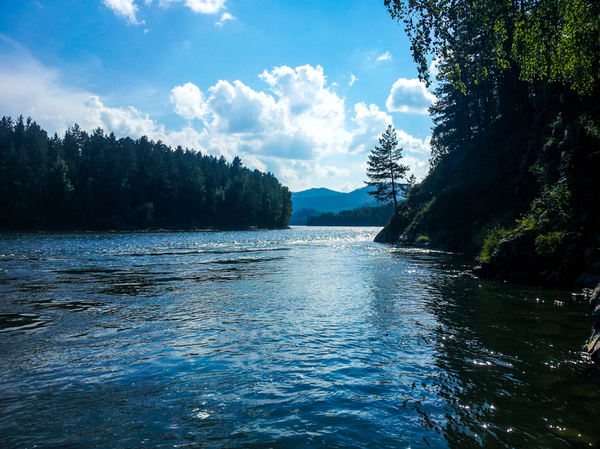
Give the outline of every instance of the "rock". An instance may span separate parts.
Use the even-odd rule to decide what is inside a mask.
[[[593,310],[592,314],[593,324],[592,334],[589,340],[587,341],[586,346],[587,351],[595,362],[600,363],[600,283],[591,294],[589,302],[590,306]]]
[[[496,266],[492,264],[486,262],[482,262],[481,265],[476,266],[472,269],[472,273],[476,276],[488,279],[492,279],[498,276],[498,270]]]
[[[589,302],[591,307],[594,309],[598,306],[600,305],[600,284],[598,284],[598,285],[591,293]]]

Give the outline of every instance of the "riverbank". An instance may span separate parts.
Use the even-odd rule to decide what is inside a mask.
[[[12,229],[8,230],[4,229],[0,231],[0,235],[33,234],[47,235],[58,234],[79,234],[83,235],[88,234],[132,234],[155,233],[191,233],[214,232],[233,232],[256,231],[286,230],[291,228],[289,226],[278,228],[258,228],[254,227],[242,228],[229,228],[225,227],[219,228],[186,228],[180,229],[176,228],[172,229],[164,228],[149,229],[145,228],[137,229],[128,228],[124,229],[108,229],[104,230],[76,229],[24,229],[16,230]]]

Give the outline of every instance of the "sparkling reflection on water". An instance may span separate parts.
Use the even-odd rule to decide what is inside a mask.
[[[298,228],[286,231],[152,234],[21,235],[0,237],[0,447],[320,447],[503,448],[588,447],[600,444],[600,374],[579,351],[590,330],[588,311],[581,298],[564,291],[493,283],[457,276],[472,261],[461,256],[396,248],[372,243],[376,228]]]

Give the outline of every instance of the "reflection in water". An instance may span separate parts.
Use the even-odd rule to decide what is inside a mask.
[[[583,359],[578,350],[588,333],[587,306],[566,292],[485,282],[457,275],[471,261],[455,255],[392,248],[371,243],[376,228],[298,228],[288,231],[151,234],[24,235],[0,238],[0,447],[9,447],[295,447],[320,447],[505,448],[587,447],[600,444],[598,370]]]
[[[589,388],[598,378],[597,367],[588,364],[581,354],[581,338],[588,326],[581,316],[581,301],[565,292],[523,287],[465,279],[452,279],[438,284],[439,296],[445,300],[430,305],[441,325],[436,335],[439,355],[437,365],[448,377],[441,391],[445,401],[453,406],[445,430],[449,442],[469,447],[583,447],[599,443],[600,428],[582,417],[600,416],[600,393],[597,388]]]

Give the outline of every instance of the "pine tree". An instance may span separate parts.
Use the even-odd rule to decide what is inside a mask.
[[[376,190],[367,193],[374,196],[378,202],[385,202],[393,198],[395,208],[397,205],[397,197],[399,193],[400,186],[399,181],[405,177],[405,173],[410,169],[407,166],[397,163],[402,157],[402,148],[398,148],[398,144],[396,131],[392,125],[389,125],[387,129],[379,139],[379,145],[372,149],[369,158],[367,170],[367,175],[370,181],[365,183],[369,186],[377,188]]]

